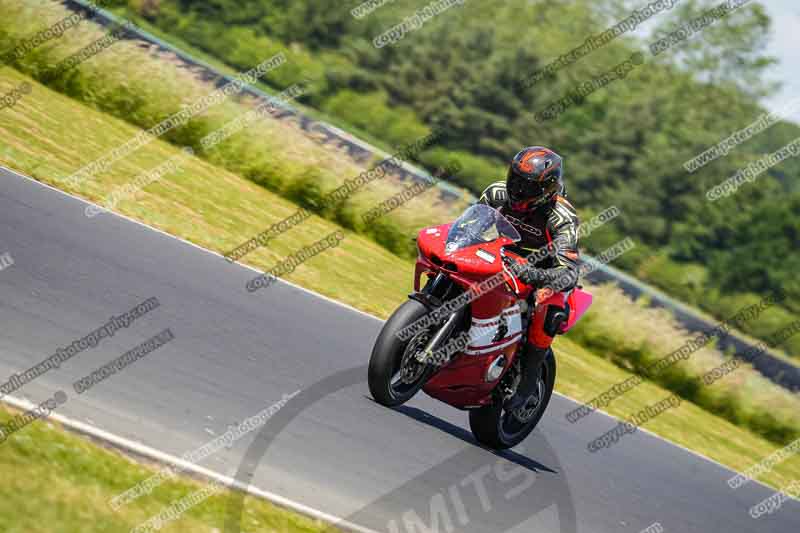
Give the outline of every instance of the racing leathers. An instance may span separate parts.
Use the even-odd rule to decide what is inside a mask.
[[[507,202],[506,183],[496,182],[488,186],[478,201],[498,209],[511,223],[520,234],[522,240],[507,249],[527,258],[531,266],[526,277],[520,276],[523,281],[532,283],[537,288],[529,297],[529,304],[535,298],[536,306],[529,325],[525,350],[523,379],[509,408],[514,409],[525,404],[540,375],[540,368],[549,350],[560,321],[565,318],[566,295],[577,285],[579,269],[578,234],[579,221],[575,209],[562,195],[556,195],[551,202],[525,213],[513,212]]]

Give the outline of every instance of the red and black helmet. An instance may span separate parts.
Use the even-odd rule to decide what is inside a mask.
[[[512,160],[508,171],[506,185],[509,204],[513,211],[526,211],[548,203],[563,190],[563,161],[561,157],[550,149],[539,146],[525,148],[516,154]]]

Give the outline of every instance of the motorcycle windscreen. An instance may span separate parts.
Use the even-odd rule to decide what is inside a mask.
[[[475,204],[466,210],[452,225],[448,233],[445,248],[445,253],[450,254],[470,246],[492,242],[503,236],[514,242],[521,241],[521,236],[509,221],[497,210],[485,204]]]

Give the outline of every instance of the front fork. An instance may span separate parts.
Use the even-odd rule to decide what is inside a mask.
[[[435,276],[430,278],[421,291],[411,294],[409,297],[422,303],[431,312],[440,307],[449,299],[458,295],[458,285],[444,273],[440,272]],[[468,312],[469,306],[465,305],[449,315],[442,326],[436,331],[423,350],[417,353],[416,357],[419,362],[424,363],[449,340]]]
[[[452,313],[441,328],[437,331],[424,349],[416,355],[419,362],[424,363],[433,357],[434,353],[442,347],[446,341],[450,339],[453,332],[464,312],[463,308]]]
[[[458,295],[458,284],[440,271],[436,276],[429,278],[424,287],[418,292],[412,293],[409,297],[420,302],[431,311],[443,305],[445,301]],[[419,362],[424,363],[451,338],[453,333],[461,322],[465,320],[470,306],[466,305],[452,313],[434,335],[423,350],[417,353],[416,357]],[[529,327],[536,304],[535,295],[527,299],[520,299],[519,303],[522,319],[522,333],[518,350],[524,350],[528,337]]]

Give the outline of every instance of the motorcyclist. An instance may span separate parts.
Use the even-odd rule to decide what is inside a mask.
[[[575,209],[565,198],[562,158],[550,149],[539,146],[526,147],[516,154],[509,165],[506,181],[492,183],[484,191],[478,201],[499,210],[520,233],[521,241],[508,249],[528,258],[529,265],[519,273],[519,280],[536,288],[528,298],[531,305],[534,300],[537,304],[529,325],[526,344],[522,348],[522,377],[515,395],[508,400],[505,409],[512,410],[525,406],[533,399],[542,366],[561,320],[565,318],[566,297],[578,281],[579,254],[577,246],[579,221]]]

